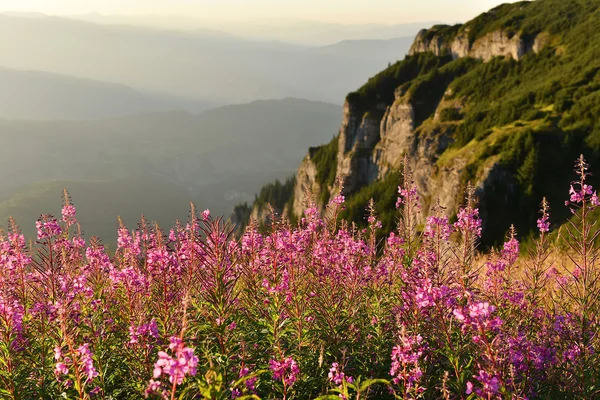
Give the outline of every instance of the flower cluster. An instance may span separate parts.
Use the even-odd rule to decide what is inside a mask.
[[[399,195],[396,204],[396,208],[400,208],[401,205],[410,202],[414,204],[418,204],[419,196],[418,198],[417,187],[413,184],[409,187],[398,186],[398,193]]]
[[[159,360],[154,364],[153,379],[157,379],[164,375],[168,376],[171,383],[175,385],[181,385],[187,375],[196,376],[198,361],[198,357],[194,355],[194,350],[188,347],[184,347],[183,341],[177,337],[170,337],[169,351],[173,354],[171,355],[164,351],[158,351]]]
[[[393,377],[393,381],[396,385],[403,383],[406,392],[413,392],[416,388],[417,393],[423,392],[425,388],[419,387],[419,383],[423,375],[423,372],[420,367],[419,362],[424,353],[423,342],[423,337],[420,335],[407,335],[404,331],[400,336],[400,343],[393,347],[391,355],[392,362],[390,372]]]
[[[578,163],[579,180],[568,190],[568,205],[575,213],[560,238],[572,252],[554,251],[550,220],[558,226],[560,219],[551,219],[547,202],[543,200],[536,233],[528,246],[521,246],[516,230],[510,227],[505,243],[486,252],[477,246],[483,227],[472,188],[468,192],[466,204],[457,211],[457,221],[450,224],[449,211],[434,205],[431,215],[419,216],[418,195],[406,166],[400,194],[397,229],[383,239],[373,200],[366,207],[367,228],[361,230],[336,219],[343,197],[334,198],[322,217],[318,206],[312,203],[296,225],[275,216],[267,229],[253,221],[238,240],[223,220],[192,208],[189,220],[164,231],[142,218],[136,230],[130,230],[119,220],[117,243],[105,246],[97,238],[85,239],[78,227],[76,210],[66,194],[61,219],[43,214],[37,222],[38,242],[31,247],[14,220],[0,239],[0,392],[8,398],[186,398],[317,398],[323,394],[340,398],[465,398],[474,399],[597,398],[600,377],[597,366],[600,361],[600,279],[598,231],[595,223],[596,191],[588,184],[587,166],[582,158]]]
[[[71,373],[75,373],[76,370],[83,375],[85,384],[91,381],[98,376],[98,372],[94,366],[93,361],[93,356],[88,343],[86,343],[77,347],[71,356],[64,355],[61,348],[57,346],[54,351],[54,358],[56,362],[55,367],[55,373],[57,377]]]
[[[148,323],[137,326],[133,326],[133,325],[129,327],[129,333],[130,339],[129,344],[138,344],[142,338],[150,338],[159,339],[159,334],[158,327],[154,318]]]
[[[459,210],[457,217],[458,221],[454,223],[454,227],[458,230],[465,232],[473,232],[476,236],[480,237],[482,229],[482,221],[479,217],[479,210],[476,208],[472,208],[468,207]]]
[[[288,357],[280,361],[272,359],[269,363],[269,367],[272,371],[274,380],[283,382],[285,386],[290,386],[294,384],[297,380],[300,370],[298,364],[294,361],[292,357]]]
[[[42,240],[53,236],[57,236],[61,234],[62,230],[57,220],[53,218],[49,219],[44,218],[36,221],[37,235],[37,239]]]
[[[344,382],[353,383],[354,381],[353,376],[347,376],[342,370],[340,366],[337,362],[333,362],[329,370],[328,377],[330,381],[339,386]]]

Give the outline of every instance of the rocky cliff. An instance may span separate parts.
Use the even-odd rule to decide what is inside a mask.
[[[523,38],[518,34],[512,34],[508,31],[500,30],[488,33],[471,43],[469,36],[469,28],[459,29],[455,35],[448,36],[442,33],[436,33],[439,28],[433,28],[433,30],[423,30],[419,32],[409,51],[409,55],[426,52],[431,52],[439,56],[451,55],[455,59],[463,57],[469,57],[488,61],[495,57],[510,57],[518,61],[529,52],[539,53],[548,44],[549,36],[546,32],[541,32],[534,38]]]
[[[457,188],[464,186],[464,173],[470,153],[466,152],[453,158],[450,162],[438,163],[440,157],[453,142],[449,124],[439,123],[439,114],[452,103],[451,107],[460,109],[460,105],[443,99],[436,108],[434,118],[418,126],[415,120],[415,110],[418,105],[408,94],[399,89],[392,104],[385,107],[382,117],[377,118],[375,113],[361,113],[356,111],[347,100],[344,106],[344,116],[338,139],[338,151],[336,159],[337,178],[343,182],[343,194],[348,198],[362,188],[385,178],[390,172],[399,170],[404,156],[408,157],[413,175],[420,196],[427,210],[438,202],[450,213],[456,211],[462,198],[457,195]],[[331,197],[336,196],[336,186],[321,187],[316,178],[316,169],[309,154],[298,169],[293,212],[296,217],[301,216],[305,206],[303,199],[308,191],[319,199],[321,190],[328,190]],[[475,182],[480,193],[484,192],[483,188],[504,173],[498,162],[490,161],[477,176]],[[428,212],[421,215],[424,220]]]
[[[368,196],[388,190],[381,185],[397,186],[400,182],[389,182],[386,178],[399,170],[404,156],[408,156],[423,207],[422,219],[438,201],[451,217],[463,200],[461,191],[469,180],[476,186],[484,221],[484,240],[495,241],[503,235],[512,220],[522,219],[521,229],[526,230],[535,225],[535,208],[543,195],[562,200],[556,186],[569,181],[557,171],[569,168],[571,160],[581,151],[596,155],[600,149],[600,127],[590,119],[587,130],[581,130],[573,114],[586,115],[592,105],[600,102],[600,61],[599,21],[592,16],[600,7],[594,0],[539,0],[502,5],[463,25],[439,26],[419,32],[406,59],[383,71],[345,99],[343,120],[336,140],[323,148],[311,149],[298,169],[291,215],[300,218],[305,207],[305,193],[311,193],[322,210],[329,198],[337,194],[336,180],[342,180],[348,208],[364,208]],[[594,135],[598,136],[598,147],[591,146]],[[574,139],[573,128],[585,140]],[[364,214],[354,212],[359,225]],[[392,216],[395,210],[380,210]]]

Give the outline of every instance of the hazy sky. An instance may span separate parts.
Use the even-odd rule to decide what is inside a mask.
[[[204,19],[237,20],[277,19],[312,20],[345,23],[397,23],[438,20],[448,22],[465,21],[499,4],[515,0],[495,0],[0,0],[0,11],[27,11],[61,15],[90,13],[95,12],[103,14],[155,14],[191,16]]]

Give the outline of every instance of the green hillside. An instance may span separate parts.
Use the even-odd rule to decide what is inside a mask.
[[[353,110],[382,119],[384,107],[393,103],[396,90],[408,94],[415,109],[415,135],[426,137],[433,134],[447,134],[453,142],[437,160],[437,166],[451,165],[457,156],[467,159],[466,171],[462,176],[463,185],[469,180],[476,181],[489,162],[498,160],[517,186],[512,188],[500,181],[486,189],[486,201],[480,205],[488,221],[482,240],[491,244],[502,238],[511,222],[515,222],[519,231],[524,235],[535,226],[536,209],[542,197],[546,196],[554,206],[554,217],[558,223],[569,215],[561,206],[566,195],[573,161],[582,152],[593,165],[600,166],[600,10],[600,2],[593,0],[539,0],[501,5],[463,25],[433,27],[425,35],[429,38],[440,36],[449,43],[460,34],[467,34],[471,43],[491,32],[502,31],[510,36],[519,35],[530,48],[534,37],[543,33],[546,45],[538,52],[529,51],[518,61],[508,57],[496,57],[487,62],[471,58],[454,59],[450,56],[437,56],[431,53],[418,53],[395,64],[368,80],[366,84],[346,97]],[[347,214],[361,226],[365,225],[364,208],[371,194],[388,206],[379,181],[371,187],[364,187],[348,197]],[[319,171],[335,171],[335,157],[327,157],[328,163],[319,165]],[[393,213],[384,211],[384,226],[392,226]],[[438,118],[434,118],[436,110],[440,110]]]
[[[369,93],[386,93],[399,82],[406,90],[417,93],[418,109],[423,114],[416,118],[421,133],[441,128],[452,135],[455,143],[438,159],[438,164],[449,163],[459,154],[470,154],[464,181],[474,180],[487,160],[497,156],[518,181],[517,194],[509,196],[501,181],[492,189],[484,210],[489,220],[484,241],[493,242],[502,238],[510,222],[515,222],[520,232],[528,232],[535,224],[535,210],[544,195],[555,205],[554,214],[558,221],[567,217],[567,211],[560,207],[566,195],[573,161],[581,151],[597,166],[600,147],[600,20],[600,3],[592,0],[540,0],[502,5],[461,26],[433,29],[432,32],[447,30],[448,40],[466,29],[472,42],[488,33],[502,29],[529,39],[544,31],[550,35],[550,44],[538,54],[528,53],[520,61],[497,57],[486,63],[478,60],[441,58],[425,53],[409,57],[373,78],[362,88],[347,97],[352,102],[364,102],[366,113],[376,104],[369,100]],[[417,76],[409,81],[388,83],[387,76],[416,64],[419,68]],[[452,93],[443,97],[444,102],[458,101],[464,104],[460,111],[453,107],[443,110],[439,121],[433,121],[433,114],[445,93]]]

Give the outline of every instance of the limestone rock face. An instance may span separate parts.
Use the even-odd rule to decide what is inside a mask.
[[[518,34],[510,35],[506,32],[502,30],[491,32],[479,38],[472,43],[469,42],[468,31],[468,27],[450,38],[446,38],[439,34],[425,30],[421,30],[417,35],[409,52],[409,55],[426,52],[431,52],[438,56],[443,56],[450,55],[455,59],[464,57],[468,57],[480,59],[486,62],[490,60],[494,57],[511,57],[516,60],[520,60],[524,55],[530,51],[537,53],[549,43],[549,35],[544,32],[537,35],[533,42],[528,43],[521,38]]]
[[[459,33],[452,42],[451,47],[451,52],[453,59],[463,58],[469,56],[470,46],[469,39],[467,33]]]
[[[400,168],[403,159],[406,154],[410,163],[410,168],[413,172],[413,178],[424,207],[426,211],[438,201],[450,210],[456,210],[456,188],[460,183],[460,176],[466,162],[459,160],[450,168],[439,169],[436,161],[452,142],[446,130],[437,128],[432,130],[415,126],[414,117],[415,107],[407,96],[399,96],[388,109],[381,123],[381,140],[374,149],[373,158],[378,170],[378,178],[382,179],[389,173]],[[423,220],[428,212],[424,212],[422,216]]]
[[[404,156],[408,158],[423,209],[421,223],[436,204],[441,205],[449,215],[457,211],[463,200],[462,194],[456,191],[465,184],[464,179],[470,154],[457,154],[442,163],[438,162],[441,155],[452,143],[452,122],[440,121],[440,110],[450,107],[460,110],[465,106],[460,99],[454,99],[448,88],[430,120],[418,125],[415,119],[415,112],[419,106],[403,89],[397,89],[392,104],[378,104],[366,113],[347,100],[344,106],[344,115],[338,138],[338,151],[336,159],[336,178],[344,183],[343,193],[346,197],[400,169]],[[530,51],[539,52],[549,43],[549,36],[543,32],[528,44],[517,34],[511,35],[503,31],[491,32],[470,43],[468,29],[456,28],[453,34],[446,29],[444,35],[434,33],[441,28],[437,26],[433,32],[422,30],[416,37],[409,54],[431,52],[439,56],[450,56],[454,59],[469,57],[480,59],[486,62],[495,57],[508,57],[519,60]],[[314,199],[320,199],[323,192],[327,190],[330,198],[338,194],[336,187],[320,187],[316,177],[317,168],[308,153],[298,170],[293,207],[290,211],[297,217],[301,217],[305,208],[305,194],[310,192]],[[496,159],[491,158],[478,173],[475,185],[478,196],[485,202],[486,191],[499,183],[510,188],[510,176]],[[317,201],[319,207],[322,212],[325,206]]]
[[[370,113],[362,114],[354,108],[346,101],[343,108],[343,117],[340,132],[339,150],[343,153],[347,153],[353,150],[364,148],[368,148],[379,140],[379,119]],[[381,104],[377,108],[382,111],[385,110],[385,105]]]
[[[408,55],[413,55],[418,53],[431,52],[438,56],[442,56],[447,55],[450,49],[449,45],[441,36],[437,35],[430,39],[427,38],[428,30],[424,29],[419,31],[409,51]]]
[[[349,194],[354,192],[361,187],[372,182],[377,177],[377,173],[371,159],[371,152],[376,143],[380,142],[380,119],[377,115],[369,113],[362,114],[351,106],[347,100],[344,106],[344,114],[340,131],[339,138],[337,160],[337,176],[344,184],[344,194]],[[385,105],[378,105],[379,112],[385,110]]]
[[[551,39],[549,34],[545,32],[543,32],[536,36],[536,37],[532,46],[532,49],[536,54],[543,50],[550,42]]]
[[[511,57],[515,60],[521,59],[526,52],[526,47],[522,39],[517,35],[510,37],[503,31],[496,31],[490,33],[475,41],[472,46],[468,54],[469,57],[481,59],[487,62],[493,58],[498,56]]]
[[[306,207],[306,194],[310,193],[314,198],[318,199],[321,193],[321,189],[317,181],[317,169],[314,163],[311,159],[310,151],[300,165],[296,174],[296,183],[294,189],[294,199],[292,209],[288,211],[297,217],[301,217]]]
[[[344,182],[344,195],[349,196],[361,188],[378,180],[384,179],[389,173],[399,170],[406,154],[423,208],[420,222],[424,222],[431,209],[439,203],[449,215],[457,211],[464,197],[456,191],[463,183],[462,179],[468,160],[457,156],[449,163],[439,166],[437,161],[441,155],[452,143],[449,131],[445,125],[437,123],[421,126],[415,126],[415,106],[408,95],[397,91],[394,103],[385,108],[383,116],[378,119],[368,114],[364,115],[347,103],[344,107],[344,116],[338,140],[337,169],[337,177]],[[331,197],[335,196],[337,188],[321,188],[316,179],[316,167],[308,153],[298,170],[293,209],[291,210],[297,218],[302,216],[305,206],[305,195],[308,191],[315,198],[320,198],[321,191],[328,190]],[[501,179],[502,175],[499,164],[492,162],[485,169],[475,184],[480,195],[484,192],[484,188],[494,180]],[[437,116],[441,108],[450,106],[460,108],[460,102],[442,100],[436,112]],[[325,204],[318,204],[321,212],[324,208]]]
[[[377,144],[373,155],[374,161],[378,168],[378,179],[383,178],[391,169],[400,167],[398,163],[406,152],[410,150],[412,146],[414,130],[414,109],[410,102],[398,97],[397,97],[394,103],[387,109],[381,122],[381,141]]]

